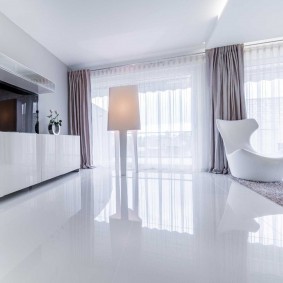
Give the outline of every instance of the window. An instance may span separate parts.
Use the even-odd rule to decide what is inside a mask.
[[[118,141],[113,132],[107,132],[108,100],[109,87],[138,84],[139,93],[141,128],[137,133],[139,170],[176,170],[190,172],[195,169],[202,170],[207,166],[208,153],[203,149],[202,144],[209,141],[207,137],[209,124],[207,121],[208,117],[208,105],[209,99],[206,99],[205,84],[205,67],[204,54],[172,59],[154,63],[141,64],[95,71],[92,74],[92,84],[94,159],[96,166],[115,167],[115,145]],[[130,169],[132,157],[132,133],[128,132],[128,166]]]
[[[283,153],[283,43],[277,43],[265,44],[253,46],[247,46],[245,49],[245,91],[247,112],[248,118],[255,118],[259,124],[259,128],[251,139],[254,146],[259,152],[277,155]]]

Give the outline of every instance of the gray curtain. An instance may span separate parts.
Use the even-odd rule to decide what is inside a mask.
[[[90,74],[90,70],[81,70],[77,71],[68,72],[69,94],[68,104],[69,112],[69,123],[70,133],[73,135],[80,135],[81,147],[81,168],[93,168],[92,155],[92,137],[91,133],[92,129],[92,123],[91,100],[91,89]]]
[[[211,49],[206,51],[207,76],[208,82],[208,89],[212,107],[211,112],[211,147],[210,168],[210,172],[227,174],[229,169],[224,149],[223,142],[216,126],[216,119],[233,120],[237,120],[246,118],[246,113],[244,93],[244,72],[243,45],[231,45],[233,46],[228,46]]]

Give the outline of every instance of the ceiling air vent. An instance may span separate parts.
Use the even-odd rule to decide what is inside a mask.
[[[51,93],[55,93],[55,84],[51,81],[36,73],[31,70],[25,66],[19,63],[5,55],[0,52],[0,81],[9,84],[36,94]]]

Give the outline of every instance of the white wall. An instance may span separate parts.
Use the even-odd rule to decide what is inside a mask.
[[[63,122],[61,133],[66,135],[68,132],[68,101],[67,97],[68,93],[67,76],[67,66],[58,59],[46,49],[27,34],[2,14],[0,12],[0,52],[21,63],[36,72],[54,82],[56,87],[55,93],[51,94],[45,94],[39,95],[39,109],[40,131],[42,133],[47,133],[48,118],[45,117],[49,114],[49,109],[54,109],[58,111]]]

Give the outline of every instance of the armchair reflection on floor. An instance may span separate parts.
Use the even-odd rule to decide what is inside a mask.
[[[252,232],[254,233],[260,230],[260,224],[254,219],[273,215],[278,215],[283,214],[283,208],[274,204],[273,202],[261,196],[256,198],[254,196],[254,192],[253,192],[242,185],[236,182],[232,181],[229,192],[224,212],[218,227],[218,232],[223,233],[230,231],[241,231]]]

